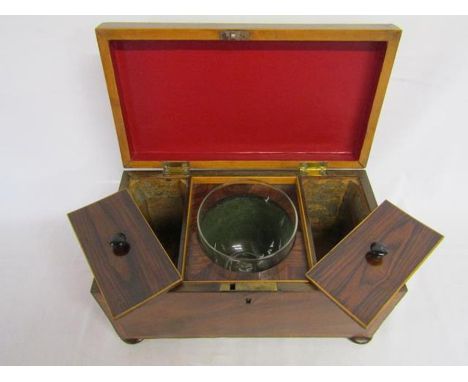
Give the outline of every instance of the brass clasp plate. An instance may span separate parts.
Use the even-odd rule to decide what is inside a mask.
[[[278,290],[276,282],[243,282],[239,283],[222,283],[219,290],[222,292],[231,292],[235,291],[240,292],[244,291],[255,292],[274,292]]]
[[[220,39],[223,40],[238,41],[245,40],[249,40],[250,38],[250,34],[248,31],[236,30],[226,30],[220,32]]]

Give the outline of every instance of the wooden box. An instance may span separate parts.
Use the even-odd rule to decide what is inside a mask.
[[[120,192],[68,214],[95,278],[91,292],[124,342],[134,343],[147,338],[182,337],[291,337],[306,336],[347,337],[358,343],[369,342],[376,330],[406,292],[405,282],[443,237],[386,201],[377,207],[365,169],[401,33],[397,27],[390,25],[328,26],[292,25],[212,25],[102,24],[96,31],[124,166]],[[201,250],[196,233],[196,212],[202,198],[214,187],[226,182],[256,180],[274,185],[289,194],[299,211],[300,223],[294,247],[286,259],[274,267],[259,273],[230,272],[213,263]],[[374,243],[382,244],[386,248],[377,250]]]

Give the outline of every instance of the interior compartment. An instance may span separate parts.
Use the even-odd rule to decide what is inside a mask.
[[[193,177],[191,183],[191,193],[187,224],[186,228],[188,241],[183,268],[184,281],[193,282],[228,282],[233,283],[245,281],[286,281],[307,282],[305,274],[312,264],[311,258],[305,240],[303,230],[303,222],[301,218],[298,225],[295,242],[289,254],[279,264],[260,272],[240,272],[230,271],[214,263],[204,252],[200,244],[198,237],[196,223],[198,209],[204,197],[214,188],[223,183],[233,181],[240,182],[253,178],[228,177],[211,177],[207,180],[202,177]],[[289,196],[299,212],[299,201],[297,195],[297,176],[291,176],[272,180],[271,178],[258,176],[255,180],[267,183],[282,190]]]
[[[306,211],[311,228],[316,259],[318,261],[326,254],[371,212],[361,184],[358,177],[350,176],[336,176],[332,177],[306,177],[302,178],[302,185],[305,202]]]
[[[313,240],[312,260],[307,260],[302,235],[301,222],[296,241],[296,249],[292,251],[291,259],[278,268],[274,267],[269,275],[267,270],[249,278],[267,279],[299,278],[298,274],[304,274],[313,261],[318,261],[326,254],[372,211],[371,210],[358,176],[323,176],[319,177],[301,177],[300,179],[306,212]],[[181,241],[185,224],[188,193],[188,178],[176,177],[172,178],[140,173],[128,173],[127,188],[142,213],[168,253],[174,263],[181,270],[185,264],[185,276],[194,281],[210,279],[229,280],[242,279],[247,276],[235,274],[230,275],[220,270],[221,274],[212,275],[213,270],[209,271],[211,261],[192,248],[198,248],[198,239],[195,233],[195,227],[188,227],[190,233],[188,247],[193,249],[185,255],[190,259],[183,265]],[[193,224],[198,204],[203,196],[216,184],[201,184],[194,185],[191,226]],[[275,185],[281,188],[297,203],[294,184]],[[290,261],[292,266],[282,269]],[[198,256],[190,258],[194,253]]]
[[[176,266],[178,266],[181,237],[184,221],[186,194],[187,196],[187,180],[182,178],[169,178],[149,175],[143,176],[135,174],[129,176],[127,188],[142,213],[166,250]]]

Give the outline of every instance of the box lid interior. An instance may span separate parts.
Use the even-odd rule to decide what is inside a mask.
[[[212,162],[217,161],[251,161],[259,163],[267,161],[298,162],[328,162],[333,167],[365,167],[372,139],[393,59],[394,52],[389,52],[389,41],[395,38],[395,27],[385,39],[371,30],[355,38],[338,34],[335,42],[308,31],[301,41],[283,40],[281,29],[273,40],[265,34],[253,33],[250,41],[226,41],[201,37],[192,30],[173,38],[155,28],[152,34],[139,35],[137,27],[131,34],[128,29],[118,32],[99,33],[101,53],[118,130],[124,165],[130,167],[154,167],[166,161]]]

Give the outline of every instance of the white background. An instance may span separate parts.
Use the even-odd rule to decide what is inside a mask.
[[[136,17],[0,18],[0,162],[2,166],[0,197],[0,364],[346,364],[350,365],[385,364],[468,364],[468,308],[467,199],[468,18],[359,17]],[[116,191],[123,170],[93,28],[102,21],[122,21],[141,20],[145,21],[310,22],[392,22],[403,28],[403,35],[377,131],[367,171],[378,202],[388,199],[446,236],[444,241],[408,284],[409,292],[382,326],[368,346],[358,346],[344,339],[202,339],[148,340],[134,346],[124,345],[89,293],[91,274],[65,214]]]

